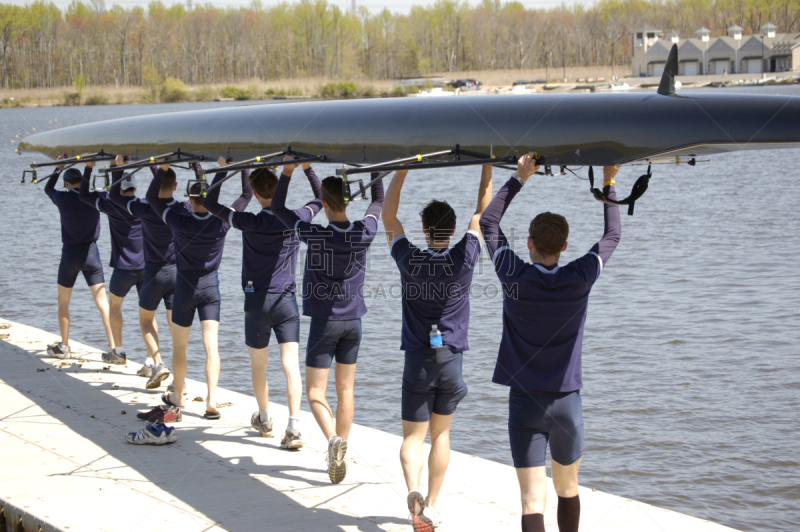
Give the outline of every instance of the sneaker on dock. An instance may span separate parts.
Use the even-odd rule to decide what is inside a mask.
[[[293,429],[286,429],[285,435],[280,444],[281,448],[293,450],[302,448],[303,444],[300,431]]]
[[[273,422],[271,419],[265,422],[260,421],[259,412],[254,412],[251,417],[251,427],[258,431],[262,437],[268,437],[272,435],[273,426]]]
[[[169,423],[182,421],[182,413],[180,407],[171,406],[167,407],[165,406],[154,412],[148,420],[151,423]]]
[[[443,531],[443,519],[440,513],[435,508],[426,506],[422,511],[419,517],[420,525],[418,528],[416,521],[414,524],[414,528],[415,532],[426,532]]]
[[[174,427],[167,426],[162,423],[148,423],[146,426],[137,432],[131,432],[126,435],[126,442],[137,445],[160,445],[172,443],[177,440],[177,435]]]
[[[112,348],[102,354],[102,359],[104,362],[109,363],[116,365],[126,365],[127,361],[127,356],[125,352],[117,349],[116,348]]]
[[[160,387],[161,383],[169,377],[170,373],[167,367],[162,363],[158,364],[158,365],[151,369],[151,375],[146,384],[146,389],[155,389]]]
[[[425,499],[419,491],[413,490],[407,494],[407,504],[409,512],[409,518],[415,532],[421,532],[424,528],[428,526],[427,524],[422,522],[420,517],[425,507]]]
[[[55,358],[62,359],[67,359],[71,358],[71,350],[69,346],[64,346],[62,342],[57,342],[59,343],[52,344],[47,347],[47,354]]]
[[[136,375],[139,376],[147,378],[151,378],[153,371],[153,367],[144,365],[137,371]]]
[[[159,411],[166,408],[167,406],[159,405],[146,412],[141,412],[136,415],[138,419],[142,420],[147,421],[154,415]]]
[[[337,484],[343,481],[346,475],[347,469],[346,463],[344,459],[348,446],[347,441],[338,436],[335,436],[330,439],[326,458],[327,462],[329,478],[333,484]]]

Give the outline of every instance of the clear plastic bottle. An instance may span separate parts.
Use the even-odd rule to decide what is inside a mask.
[[[252,293],[254,292],[254,288],[253,283],[252,281],[248,281],[247,285],[245,288],[245,293]]]
[[[438,324],[433,324],[431,330],[429,334],[430,338],[430,346],[433,348],[442,347],[443,345],[442,335],[438,328]]]

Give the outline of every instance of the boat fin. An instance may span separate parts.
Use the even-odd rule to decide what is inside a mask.
[[[674,79],[678,72],[678,49],[677,44],[673,44],[668,57],[657,92],[662,95],[671,95],[675,94],[675,86]]]

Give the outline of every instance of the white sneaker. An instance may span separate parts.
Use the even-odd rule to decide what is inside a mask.
[[[160,445],[174,443],[177,439],[177,435],[174,427],[167,426],[162,423],[148,423],[145,427],[137,432],[131,432],[126,435],[126,439],[129,443],[137,445]]]
[[[62,342],[57,342],[59,343],[49,345],[47,348],[47,354],[53,357],[60,359],[67,359],[71,358],[71,350],[69,346],[64,346]]]
[[[338,436],[333,436],[329,442],[328,452],[326,457],[329,477],[333,484],[337,484],[343,481],[346,475],[347,467],[344,458],[347,451],[347,441]]]

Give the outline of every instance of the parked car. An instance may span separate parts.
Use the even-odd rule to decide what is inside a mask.
[[[526,80],[517,80],[512,83],[512,86],[525,85],[532,83]]]
[[[483,84],[479,81],[474,79],[458,79],[447,84],[451,87],[455,89],[468,90],[477,90],[481,88]]]

